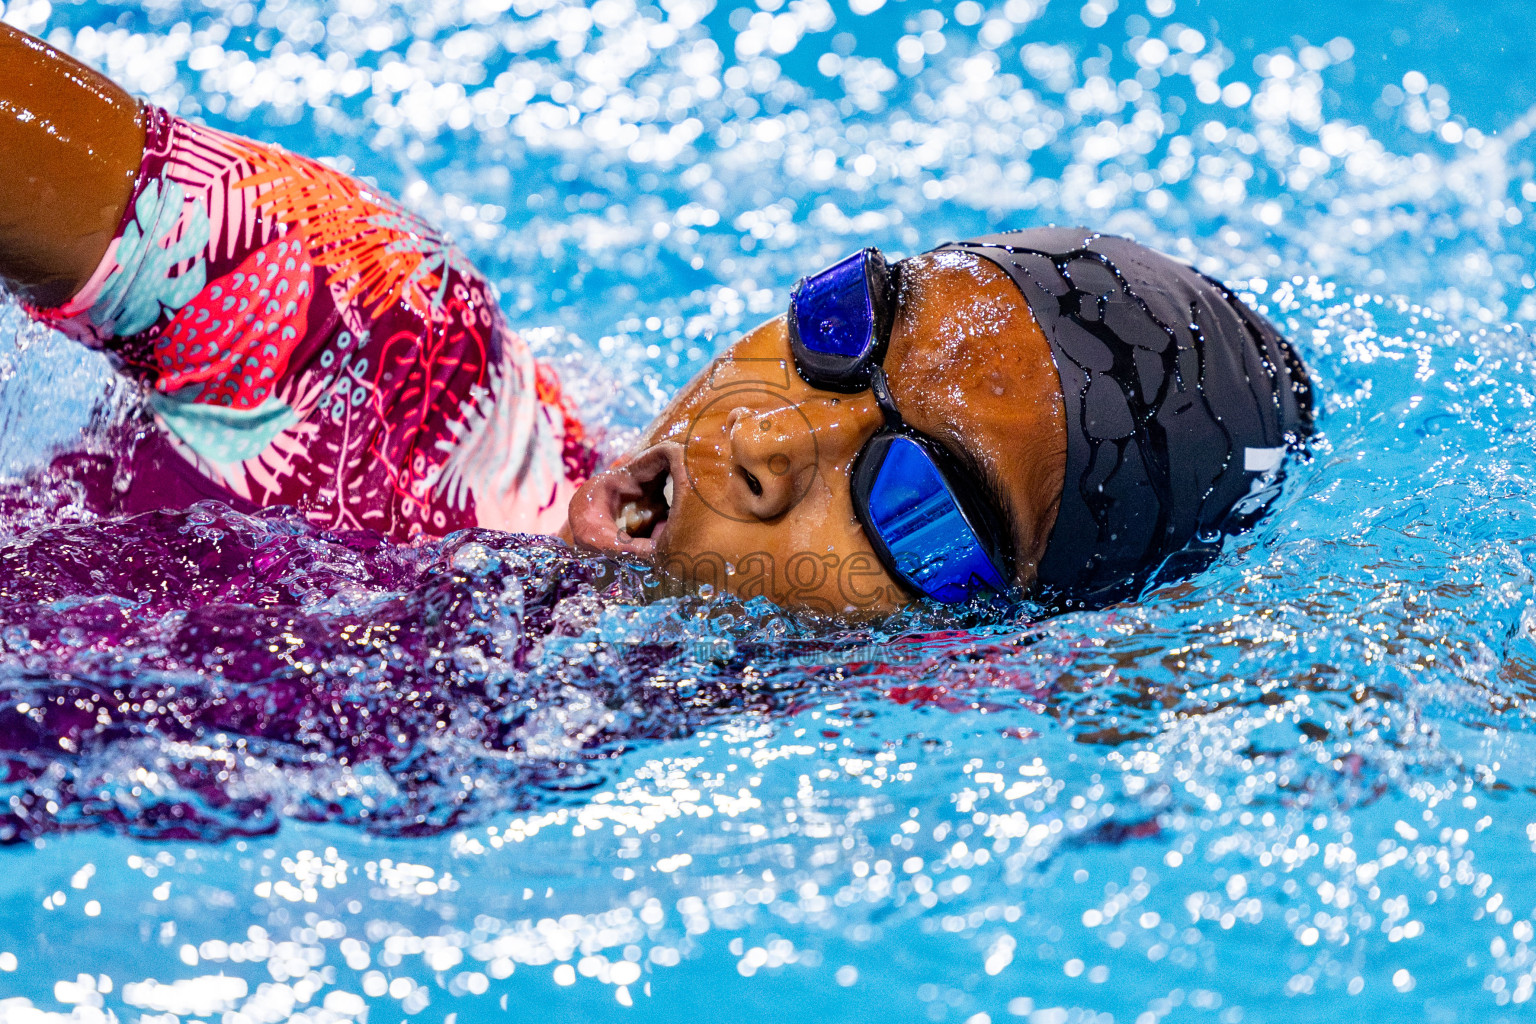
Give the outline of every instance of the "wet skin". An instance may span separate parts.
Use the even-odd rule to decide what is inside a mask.
[[[743,598],[765,596],[783,606],[857,618],[886,615],[914,599],[882,566],[854,513],[848,467],[884,419],[871,393],[844,395],[812,388],[795,372],[783,315],[749,332],[672,400],[635,451],[581,488],[571,502],[570,534],[578,546],[650,563],[675,582],[725,589]],[[1059,381],[1047,342],[1016,286],[995,265],[967,254],[950,252],[917,257],[903,263],[895,322],[884,366],[895,403],[908,425],[939,441],[992,481],[1012,529],[1018,585],[1029,586],[1054,522],[1065,470],[1065,421]],[[661,486],[670,477],[670,498]]]
[[[146,135],[139,103],[108,79],[33,37],[0,23],[0,152],[4,167],[0,177],[0,279],[43,307],[62,302],[83,286],[100,261],[125,210],[141,160]]]

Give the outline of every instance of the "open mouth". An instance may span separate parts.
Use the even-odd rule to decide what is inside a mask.
[[[627,501],[622,505],[616,518],[616,524],[621,535],[626,534],[632,538],[652,538],[654,532],[666,522],[673,498],[673,482],[670,472],[663,470],[660,475],[641,484],[641,492],[638,497]]]
[[[573,537],[580,546],[615,555],[629,554],[650,560],[664,539],[681,481],[686,486],[680,447],[673,443],[664,443],[647,450],[628,462],[603,472],[582,486],[572,501],[570,519]]]

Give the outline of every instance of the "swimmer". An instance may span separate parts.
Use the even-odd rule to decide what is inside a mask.
[[[492,290],[445,236],[363,182],[280,148],[196,125],[134,100],[113,83],[37,40],[0,24],[0,272],[34,317],[99,350],[142,386],[153,424],[122,458],[108,511],[125,513],[217,499],[243,510],[287,504],[324,529],[369,529],[400,541],[472,527],[558,536],[581,548],[655,566],[669,580],[853,619],[884,615],[922,598],[945,602],[1027,595],[1052,608],[1101,606],[1206,565],[1226,535],[1251,525],[1274,497],[1284,456],[1311,432],[1311,392],[1305,367],[1276,329],[1222,285],[1135,242],[1078,228],[1036,228],[951,243],[896,262],[869,247],[799,281],[785,313],[746,333],[670,402],[633,451],[599,472],[590,438],[555,376],[507,325]]]

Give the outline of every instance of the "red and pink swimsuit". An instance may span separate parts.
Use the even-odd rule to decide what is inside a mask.
[[[159,436],[136,457],[130,487],[142,493],[130,506],[149,507],[216,495],[238,506],[293,505],[318,526],[369,529],[400,539],[474,526],[552,534],[565,522],[568,498],[592,469],[596,456],[553,374],[506,325],[492,289],[443,235],[369,186],[318,162],[184,121],[151,106],[144,157],[124,219],[94,276],[69,303],[32,314],[113,358],[122,371],[145,383]]]

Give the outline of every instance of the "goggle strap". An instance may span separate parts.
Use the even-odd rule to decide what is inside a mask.
[[[886,427],[893,430],[901,430],[904,426],[904,422],[894,403],[882,365],[876,364],[872,369],[870,387],[877,403],[884,416]]]

